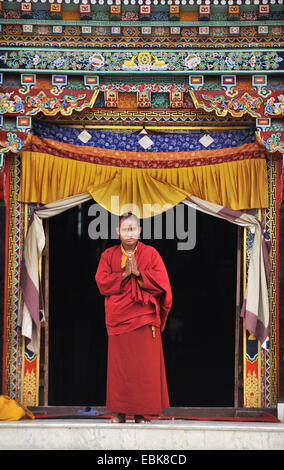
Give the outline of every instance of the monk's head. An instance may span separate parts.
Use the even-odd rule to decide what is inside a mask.
[[[141,227],[138,218],[131,212],[122,214],[119,218],[119,227],[116,229],[121,241],[123,246],[125,250],[130,250],[134,249],[140,236],[141,231]]]

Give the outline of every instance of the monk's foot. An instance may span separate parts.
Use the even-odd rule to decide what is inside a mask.
[[[135,422],[136,423],[143,424],[150,423],[151,421],[143,416],[141,415],[136,415],[134,416]]]
[[[109,422],[112,423],[125,423],[125,414],[120,413],[110,419]]]

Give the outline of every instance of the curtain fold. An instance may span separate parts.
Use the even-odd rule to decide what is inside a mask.
[[[232,223],[248,229],[254,234],[254,238],[248,272],[246,289],[243,303],[241,311],[241,315],[245,320],[245,325],[246,329],[252,332],[261,343],[263,348],[267,348],[267,344],[269,339],[269,306],[268,287],[270,271],[269,252],[269,248],[264,236],[264,231],[260,222],[257,217],[242,211],[234,211],[224,207],[213,204],[207,201],[203,201],[198,198],[192,196],[183,201],[184,203],[213,216],[227,220]]]
[[[74,207],[92,198],[90,194],[87,193],[63,199],[34,210],[30,220],[24,244],[23,256],[21,264],[20,277],[20,288],[18,318],[18,326],[21,326],[22,335],[27,338],[27,349],[38,354],[39,342],[39,334],[40,322],[44,320],[44,310],[39,273],[39,260],[45,245],[45,235],[42,223],[42,219],[48,218],[54,216]]]
[[[111,165],[86,162],[43,153],[25,151],[21,153],[21,180],[18,201],[23,202],[34,202],[45,204],[81,193],[89,192],[97,202],[111,212],[112,195],[119,196],[119,209],[126,204],[131,203],[139,208],[139,212],[143,215],[143,204],[159,204],[161,208],[169,203],[172,207],[187,197],[192,195],[235,210],[241,210],[253,208],[263,208],[268,206],[268,192],[266,160],[263,153],[258,153],[255,149],[250,151],[246,157],[239,158],[241,148],[233,148],[231,152],[231,158],[228,162],[225,157],[221,157],[221,162],[215,163],[213,156],[207,164],[199,160],[191,159],[191,154],[197,152],[187,152],[186,166],[180,166],[180,162],[176,162],[169,157],[170,168],[166,167],[160,168],[154,157],[151,161],[151,167],[143,168],[136,168],[131,161],[128,166],[119,166],[122,160],[114,158]],[[141,164],[139,157],[134,163]]]

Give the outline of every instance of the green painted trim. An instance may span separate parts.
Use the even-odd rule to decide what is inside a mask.
[[[76,71],[56,69],[52,70],[32,69],[4,69],[0,68],[0,72],[9,73],[29,73],[44,74],[48,75],[53,74],[78,75],[131,75],[144,75],[145,77],[148,75],[153,75],[153,72],[158,75],[198,75],[202,74],[211,75],[257,75],[262,74],[268,75],[273,74],[284,75],[284,70],[261,70],[256,72],[248,70],[232,71],[225,70],[221,71],[202,70],[194,71],[178,71],[174,70],[160,71],[155,71],[151,70],[147,71],[132,71],[134,70],[126,71],[81,71],[83,70]]]
[[[229,48],[224,50],[224,48],[202,48],[202,50],[197,48],[164,49],[152,48],[154,49],[146,48],[133,48],[135,49],[129,48],[116,49],[110,48],[97,48],[91,49],[88,48],[86,52],[91,53],[91,52],[98,53],[112,53],[114,54],[122,52],[123,53],[130,53],[136,54],[140,52],[148,52],[156,54],[161,53],[165,54],[168,53],[182,53],[180,52],[196,53],[203,52],[201,53],[228,52],[241,52],[245,53],[254,52],[264,52],[268,53],[270,51],[274,53],[284,52],[284,48]],[[0,47],[0,51],[21,51],[25,50],[29,51],[46,52],[77,52],[81,53],[85,51],[85,48],[52,48],[30,47]]]
[[[186,22],[178,21],[117,21],[75,20],[63,20],[19,19],[6,19],[0,18],[0,24],[9,24],[13,25],[20,24],[49,25],[48,26],[58,25],[67,26],[111,26],[118,26],[125,27],[123,26],[140,27],[145,26],[158,27],[162,26],[169,27],[179,26],[184,27],[199,26],[197,27],[208,26],[216,27],[243,26],[243,27],[250,26],[284,26],[284,20],[250,21],[229,21],[231,20],[223,21],[184,21]]]
[[[9,66],[0,70],[4,72],[15,72],[55,74],[96,74],[101,75],[105,74],[126,75],[126,74],[143,75],[155,74],[164,75],[177,74],[181,75],[204,74],[218,75],[225,74],[249,74],[253,75],[266,74],[284,74],[284,69],[271,67],[270,71],[266,69],[267,64],[263,64],[264,68],[256,70],[247,62],[250,56],[259,55],[263,54],[264,60],[269,60],[270,55],[277,57],[277,54],[283,56],[284,49],[241,49],[203,49],[203,50],[187,48],[179,49],[167,49],[159,50],[147,49],[147,54],[157,58],[169,58],[168,68],[151,68],[147,69],[134,67],[126,68],[120,62],[130,56],[136,58],[140,53],[145,53],[145,49],[141,48],[137,49],[88,49],[86,53],[84,48],[77,49],[35,48],[8,48],[0,47],[0,56],[2,50],[4,53],[2,56],[4,62],[8,60]],[[88,66],[81,69],[68,64],[68,60],[64,65],[59,62],[58,67],[52,62],[52,57],[55,56],[64,62],[64,58],[76,61],[76,56],[79,59],[88,60],[93,54],[105,56],[109,60],[118,60],[118,65],[117,69],[109,67],[109,63],[99,69],[88,70]],[[246,62],[241,68],[237,66],[233,69],[227,68],[225,64],[220,64],[209,71],[207,62],[211,59],[214,53],[222,59],[231,54],[244,58]],[[171,67],[170,61],[176,57],[181,60],[185,59],[188,54],[202,55],[205,59],[201,66],[196,69],[186,68],[182,66],[177,69]],[[21,62],[21,57],[32,57],[38,54],[43,60],[47,59],[46,63],[40,63],[30,70],[29,66],[33,64],[29,60],[26,67]],[[14,67],[12,61],[20,61]],[[218,68],[224,65],[225,69]],[[39,66],[45,64],[43,69]]]

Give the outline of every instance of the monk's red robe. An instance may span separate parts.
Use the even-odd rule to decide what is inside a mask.
[[[125,280],[121,281],[122,274],[124,270],[121,266],[121,245],[109,248],[102,253],[95,278],[101,294],[105,296],[105,314],[106,326],[109,338],[108,350],[107,399],[106,405],[107,409],[114,412],[130,414],[161,414],[161,410],[168,407],[169,403],[160,331],[164,330],[168,314],[172,304],[172,292],[167,272],[161,257],[155,248],[138,241],[135,259],[142,278],[142,283],[133,275],[128,276]]]

